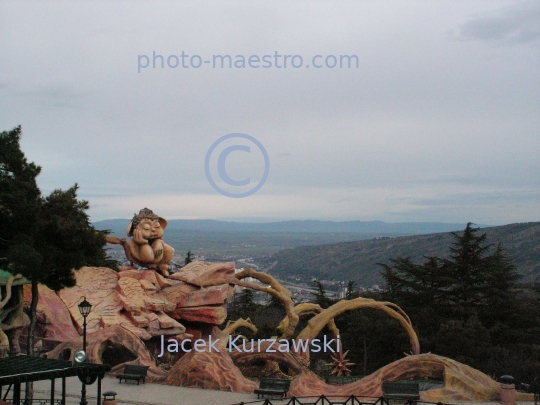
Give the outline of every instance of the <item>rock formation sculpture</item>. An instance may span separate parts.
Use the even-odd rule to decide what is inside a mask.
[[[64,304],[64,311],[70,314],[76,330],[81,333],[82,319],[76,306],[83,294],[94,306],[88,318],[88,353],[91,361],[102,362],[105,354],[112,347],[122,347],[132,354],[130,359],[114,366],[113,373],[119,370],[126,364],[149,365],[149,379],[167,384],[243,392],[253,392],[257,384],[245,377],[239,367],[261,360],[269,364],[287,368],[294,377],[290,391],[290,395],[342,395],[381,396],[383,382],[415,378],[422,379],[427,378],[444,380],[444,387],[421,392],[422,401],[497,401],[500,390],[499,384],[486,375],[463,364],[434,354],[420,354],[418,340],[408,316],[395,304],[362,298],[341,301],[326,309],[313,304],[294,305],[289,292],[269,275],[248,268],[235,275],[233,263],[214,263],[194,262],[167,278],[153,271],[142,271],[127,267],[118,272],[103,268],[83,268],[76,272],[77,286],[59,291],[57,300],[45,289],[40,287],[40,296],[46,297],[41,304],[54,308],[55,313],[61,313],[60,306]],[[279,298],[284,304],[287,316],[280,324],[281,338],[288,339],[295,335],[300,315],[315,315],[295,339],[314,339],[326,325],[336,337],[339,333],[333,318],[346,311],[359,308],[379,309],[399,321],[409,335],[412,355],[402,358],[351,384],[336,386],[327,384],[308,369],[310,353],[294,352],[266,352],[264,343],[259,351],[241,352],[225,347],[229,335],[236,334],[242,326],[256,335],[257,329],[249,319],[230,322],[221,330],[217,327],[225,322],[227,302],[231,299],[234,285],[267,292]],[[180,343],[187,339],[220,340],[219,351],[191,351],[170,357],[170,364],[155,364],[155,345],[159,334]],[[45,355],[52,357],[70,357],[82,344],[80,335],[72,338],[66,335],[67,340]],[[340,351],[336,356],[336,373],[344,372],[350,365]],[[60,337],[60,331],[54,329],[52,324],[46,323],[50,336]],[[249,276],[261,281],[262,285],[244,281]],[[43,308],[42,313],[45,318],[53,316]],[[180,322],[190,325],[187,329]]]
[[[129,364],[146,366],[150,367],[147,374],[149,381],[157,382],[163,380],[167,375],[165,371],[157,366],[150,352],[143,341],[132,332],[120,325],[114,325],[90,334],[87,337],[87,354],[93,363],[103,364],[102,355],[109,346],[120,347],[128,350],[135,359],[117,365],[113,367],[112,372],[121,372],[124,366]],[[72,360],[75,352],[82,347],[82,336],[60,344],[45,355],[50,358],[60,358],[68,360]]]

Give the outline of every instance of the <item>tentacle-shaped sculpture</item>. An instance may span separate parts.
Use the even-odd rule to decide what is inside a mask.
[[[254,334],[258,333],[258,329],[252,322],[249,318],[245,319],[241,318],[235,321],[229,321],[224,329],[219,332],[220,339],[218,345],[221,349],[225,350],[229,340],[229,336],[233,334],[236,330],[243,327],[249,330]],[[241,337],[245,339],[244,335]]]
[[[2,310],[11,298],[12,294],[12,285],[15,280],[23,278],[20,274],[18,275],[11,275],[8,279],[6,285],[6,294],[4,298],[0,302],[0,323],[7,315],[2,316]],[[0,346],[9,347],[9,338],[0,327]],[[0,299],[2,298],[0,294]]]
[[[294,307],[294,311],[298,316],[315,315],[319,314],[325,310],[320,305],[313,303],[303,303]],[[278,331],[286,330],[291,334],[282,333],[281,339],[289,339],[292,337],[292,333],[288,327],[289,325],[289,318],[285,317],[277,327]],[[327,326],[335,338],[339,337],[340,333],[337,327],[333,318],[324,326]],[[307,366],[310,361],[310,352],[305,352],[303,353],[298,353],[300,357],[297,359]],[[342,345],[340,345],[339,350],[339,355],[343,358]]]
[[[314,303],[302,303],[294,307],[294,311],[299,317],[309,315],[316,315],[320,313],[325,310],[319,305]],[[293,334],[289,327],[289,317],[287,316],[280,323],[277,328],[278,331],[285,331],[288,333],[282,333],[280,339],[290,339]],[[339,336],[340,332],[332,318],[327,325],[329,329],[335,337]]]
[[[294,310],[294,304],[292,300],[290,291],[285,288],[274,278],[268,274],[264,273],[258,272],[251,268],[245,268],[244,270],[236,274],[235,273],[235,278],[239,280],[249,277],[255,278],[265,284],[269,284],[269,287],[263,287],[250,283],[242,283],[244,286],[269,293],[273,295],[280,300],[284,305],[288,320],[288,324],[282,333],[292,336],[299,320],[299,317]]]
[[[7,303],[10,299],[12,295],[12,285],[14,281],[22,278],[22,275],[18,274],[19,275],[11,275],[8,279],[7,283],[6,284],[6,295],[2,301],[0,303],[0,309],[2,309]]]
[[[225,335],[229,335],[233,333],[239,328],[244,327],[248,329],[254,334],[256,334],[258,330],[257,328],[252,322],[249,318],[245,319],[241,318],[235,321],[228,321],[226,326],[222,331]]]
[[[297,339],[308,340],[315,339],[321,330],[332,320],[337,316],[347,311],[362,308],[371,308],[383,311],[400,322],[400,323],[406,331],[409,337],[411,345],[411,350],[413,354],[420,354],[420,349],[419,340],[413,328],[410,320],[398,306],[394,304],[386,302],[379,302],[372,299],[361,298],[357,298],[352,300],[343,300],[333,305],[317,315],[309,321],[307,326],[298,335]]]

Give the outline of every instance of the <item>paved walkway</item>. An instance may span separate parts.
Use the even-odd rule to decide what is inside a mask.
[[[248,403],[257,400],[257,395],[253,394],[237,393],[181,387],[148,383],[138,385],[132,382],[119,384],[115,378],[106,377],[102,381],[102,392],[111,391],[117,392],[118,405],[229,405],[243,402]],[[81,384],[77,377],[66,378],[67,405],[79,405],[81,393]],[[34,398],[50,398],[50,381],[41,381],[34,383]],[[96,405],[97,384],[87,386],[87,399],[89,405]],[[61,398],[61,380],[57,380],[55,388],[55,398]],[[486,402],[484,403],[463,403],[458,405],[499,405],[499,402]],[[287,401],[272,400],[272,404],[285,404]],[[532,405],[534,402],[518,402],[517,405]]]
[[[255,394],[236,393],[212,390],[208,390],[147,383],[138,385],[132,382],[120,384],[117,379],[106,377],[102,380],[102,392],[111,391],[117,392],[118,405],[227,405],[242,402],[249,402],[258,399]],[[79,404],[81,395],[81,384],[77,377],[66,378],[66,385],[67,405]],[[46,381],[34,382],[34,398],[50,398],[50,382]],[[89,405],[96,405],[97,383],[87,386],[87,398]],[[61,380],[56,380],[55,393],[56,398],[61,398]]]

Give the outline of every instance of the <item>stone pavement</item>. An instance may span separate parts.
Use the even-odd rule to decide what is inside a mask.
[[[148,383],[138,385],[132,382],[119,384],[117,378],[105,377],[102,381],[102,392],[111,391],[117,392],[118,405],[229,405],[243,402],[247,403],[257,401],[257,394],[237,393],[181,387]],[[81,392],[81,384],[77,377],[73,377],[66,380],[67,405],[79,405]],[[34,398],[50,398],[50,381],[41,381],[34,383]],[[87,386],[87,399],[89,405],[96,405],[97,384]],[[60,399],[61,393],[61,380],[56,380],[55,397]],[[497,402],[465,403],[455,405],[501,405]],[[272,400],[272,404],[286,404],[287,401]],[[517,405],[533,405],[533,402],[518,402]]]
[[[137,385],[133,382],[119,384],[116,378],[105,377],[102,381],[102,392],[111,391],[117,392],[118,405],[226,405],[244,402],[256,401],[257,395],[253,394],[237,393],[181,387],[149,383]],[[66,378],[67,405],[74,405],[80,403],[81,389],[81,384],[77,377]],[[50,398],[50,382],[46,381],[34,382],[34,398]],[[87,386],[87,400],[89,405],[96,405],[97,382],[92,385]],[[55,385],[55,398],[61,398],[61,380],[57,379]]]

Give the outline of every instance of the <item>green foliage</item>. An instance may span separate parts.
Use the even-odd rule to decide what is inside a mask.
[[[241,317],[249,317],[250,314],[253,313],[256,308],[256,305],[254,301],[254,293],[252,289],[248,288],[244,288],[244,289],[239,295],[236,301],[236,305],[237,311]]]
[[[317,359],[316,361],[312,361],[310,365],[310,369],[317,375],[324,380],[327,381],[329,380],[332,374],[332,370],[326,361],[322,359]]]
[[[267,305],[268,308],[273,308],[284,309],[283,303],[281,301],[278,297],[270,293],[269,298]]]
[[[357,298],[361,295],[359,293],[355,288],[355,281],[349,280],[347,286],[345,299],[350,300]]]
[[[253,290],[247,288],[236,294],[228,307],[228,316],[226,321],[235,321],[241,318],[249,318],[258,329],[257,338],[263,339],[278,335],[277,327],[282,319],[285,317],[285,310],[281,301],[271,298],[266,305],[256,303],[254,299],[254,294]],[[246,335],[250,336],[251,332],[245,331]],[[274,297],[272,294],[270,297]]]
[[[448,302],[447,294],[452,281],[448,275],[445,268],[441,263],[440,259],[432,257],[427,259],[424,264],[417,264],[412,262],[410,258],[405,258],[391,259],[392,266],[385,264],[380,264],[383,268],[382,275],[386,283],[389,299],[393,300],[397,300],[407,305],[414,306],[434,306],[446,305]]]
[[[37,186],[36,179],[42,169],[33,163],[29,163],[20,148],[21,126],[10,131],[0,133],[0,257],[5,263],[8,252],[14,248],[14,242],[19,245],[16,249],[20,251],[26,246],[30,246],[34,243],[31,237],[37,220],[39,208],[41,204],[41,193]],[[40,261],[33,252],[29,252],[30,258],[21,257],[21,261],[26,260],[29,265]]]
[[[87,201],[77,199],[77,184],[65,191],[56,190],[46,197],[42,197],[35,178],[40,173],[40,167],[28,162],[20,148],[21,129],[19,127],[9,132],[1,132],[0,137],[0,255],[7,264],[9,271],[21,274],[30,280],[43,283],[56,290],[73,285],[72,269],[76,269],[85,265],[114,266],[114,262],[107,259],[104,247],[106,243],[105,234],[97,231],[91,226],[86,212],[89,207]]]
[[[344,351],[349,351],[348,357],[355,365],[352,369],[352,375],[364,375],[364,361],[366,361],[366,373],[368,374],[402,357],[404,353],[410,353],[410,344],[406,333],[397,321],[381,311],[366,308],[347,312],[335,319],[336,324],[340,331],[340,336]]]
[[[537,316],[540,306],[533,287],[531,292],[526,293],[517,287],[520,276],[500,243],[495,247],[487,242],[486,234],[481,234],[469,223],[462,233],[453,233],[453,241],[447,258],[430,257],[422,264],[415,263],[409,258],[390,259],[390,264],[380,264],[387,289],[383,298],[397,303],[410,315],[414,326],[418,331],[423,351],[429,351],[450,357],[495,376],[506,374],[522,375],[526,378],[524,370],[531,367],[532,359],[520,364],[517,358],[522,358],[523,349],[531,350],[539,345],[536,337],[540,331],[540,320]],[[505,354],[501,361],[487,360],[499,354]]]
[[[315,288],[316,288],[315,292],[310,294],[315,298],[313,302],[319,305],[323,308],[327,308],[332,305],[332,301],[331,299],[327,297],[327,294],[325,289],[321,282],[314,280],[313,283],[315,284]]]
[[[28,351],[32,354],[33,342],[33,335],[36,319],[38,283],[43,283],[55,290],[74,285],[74,280],[72,270],[87,265],[115,267],[116,262],[108,259],[103,248],[106,243],[105,233],[97,231],[91,226],[86,212],[89,207],[87,201],[77,199],[77,184],[65,191],[56,190],[46,197],[42,196],[35,179],[42,169],[33,163],[29,163],[20,148],[21,128],[19,127],[11,131],[0,133],[0,259],[12,274],[20,273],[32,282],[32,294]]]
[[[186,257],[184,261],[184,265],[186,265],[192,262],[193,262],[193,256],[194,256],[191,252],[191,250],[190,249],[187,253]]]
[[[473,312],[479,314],[484,318],[494,320],[500,318],[504,311],[512,307],[514,300],[513,290],[520,277],[515,268],[509,261],[501,244],[496,248],[494,253],[489,254],[492,245],[486,244],[486,234],[477,235],[478,230],[469,223],[462,234],[453,233],[455,239],[450,248],[449,258],[429,257],[424,264],[415,264],[408,258],[391,259],[391,265],[381,264],[383,277],[387,287],[387,297],[407,307],[430,307],[448,313],[454,319],[466,320]]]
[[[455,320],[450,320],[442,324],[436,334],[433,346],[433,351],[441,355],[452,358],[465,364],[472,365],[476,365],[478,359],[484,359],[489,353],[491,345],[489,332],[481,323],[477,316],[473,315],[466,322]]]

